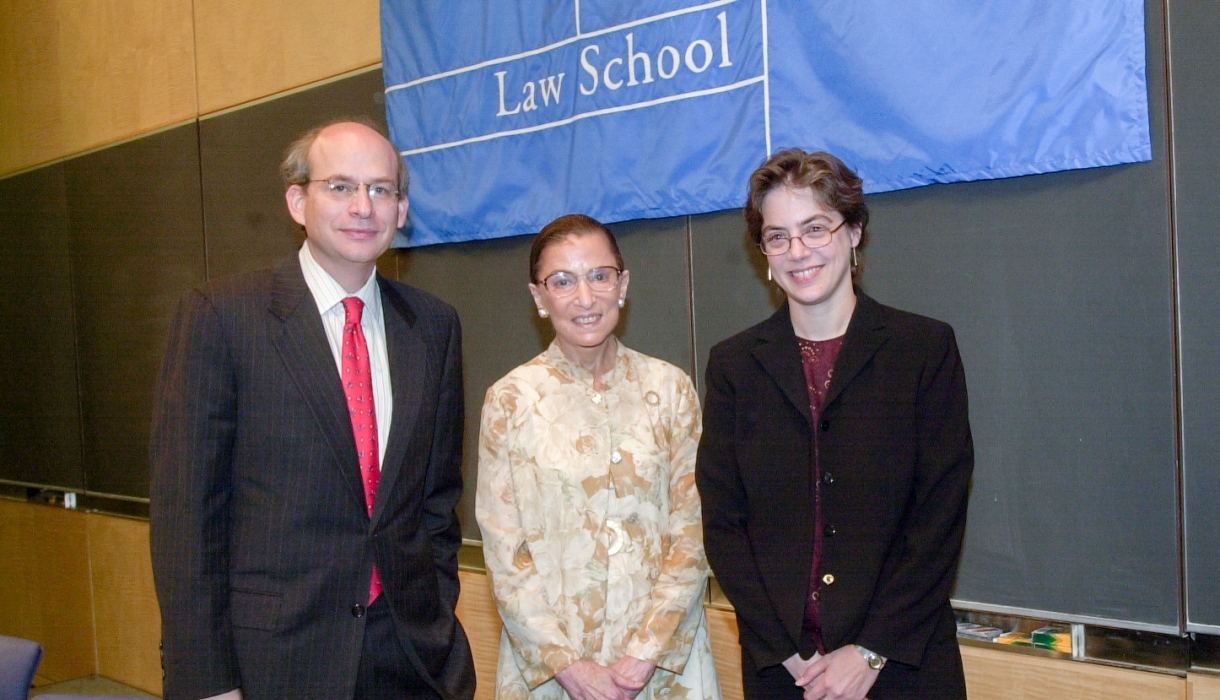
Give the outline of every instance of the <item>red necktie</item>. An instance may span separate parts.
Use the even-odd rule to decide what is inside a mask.
[[[345,320],[342,355],[342,377],[347,404],[352,425],[369,515],[373,512],[380,475],[379,463],[378,435],[375,411],[369,352],[361,324],[363,301],[357,297],[347,297],[342,302],[345,309]],[[383,589],[378,571],[374,565],[370,587],[368,604],[372,605]]]

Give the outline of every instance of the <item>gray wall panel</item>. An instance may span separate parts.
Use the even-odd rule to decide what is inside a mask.
[[[1000,181],[934,187],[876,196],[865,288],[884,303],[946,320],[957,330],[970,391],[976,465],[966,546],[955,597],[962,600],[1172,626],[1178,625],[1174,388],[1168,231],[1163,162]]]
[[[384,106],[373,98],[382,90],[380,69],[361,74],[199,121],[204,214],[207,237],[208,273],[209,279],[267,267],[301,246],[303,233],[287,212],[279,166],[289,142],[305,131],[321,123],[349,116],[365,116],[385,127]]]
[[[81,489],[84,485],[81,457],[80,422],[66,195],[63,164],[55,164],[0,181],[0,242],[5,252],[0,258],[0,318],[4,319],[0,326],[0,396],[5,397],[0,409],[0,479]]]
[[[204,254],[196,127],[193,123],[66,161],[66,174],[80,367],[86,484],[89,490],[146,498],[148,487],[148,443],[154,388],[170,324],[179,299],[187,289],[204,281]]]
[[[465,488],[459,509],[464,537],[481,539],[474,517],[474,495],[476,474],[479,415],[486,389],[511,369],[533,357],[545,347],[549,334],[536,315],[526,286],[529,237],[514,238],[414,249],[399,253],[400,280],[436,295],[457,309],[463,327],[463,360],[466,415],[465,419],[463,475]]]
[[[1220,429],[1220,302],[1220,128],[1220,86],[1215,78],[1220,71],[1220,55],[1216,50],[1216,38],[1220,33],[1220,4],[1172,1],[1169,12],[1173,73],[1172,81],[1174,134],[1182,376],[1182,400],[1187,620],[1192,625],[1208,625],[1213,633],[1220,631]]]
[[[465,493],[459,510],[465,538],[481,538],[474,517],[474,490],[477,473],[477,448],[479,416],[487,388],[506,373],[544,350],[554,336],[550,323],[538,318],[527,287],[529,250],[533,237],[523,237],[412,249],[399,253],[400,278],[445,300],[456,308],[462,320],[466,414],[464,468]],[[683,218],[622,223],[612,226],[631,276],[628,301],[617,331],[626,346],[666,360],[689,372],[692,352],[688,295],[686,226]]]
[[[695,335],[697,347],[697,375],[702,396],[708,352],[715,344],[769,317],[783,302],[783,295],[776,286],[767,282],[765,257],[748,238],[741,209],[691,216],[692,282],[694,294]]]

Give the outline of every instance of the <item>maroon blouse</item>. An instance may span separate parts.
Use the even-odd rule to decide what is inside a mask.
[[[820,460],[820,449],[817,442],[818,430],[814,427],[818,424],[823,402],[832,379],[835,363],[843,343],[843,336],[829,340],[815,341],[798,338],[813,424],[814,447],[815,523],[814,556],[811,564],[810,585],[805,611],[804,625],[816,642],[819,653],[826,654],[821,635],[820,592],[821,561],[823,546],[824,528],[821,499],[822,471]]]

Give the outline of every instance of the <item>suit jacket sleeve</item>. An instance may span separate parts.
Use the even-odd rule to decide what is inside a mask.
[[[713,348],[706,371],[707,387],[704,414],[704,432],[698,450],[696,477],[702,505],[705,547],[708,560],[719,584],[735,607],[742,644],[759,669],[779,664],[797,651],[767,593],[747,532],[748,508],[747,496],[738,472],[734,445],[736,393],[728,375],[724,354]]]
[[[917,396],[917,462],[913,492],[897,536],[884,563],[878,585],[856,643],[885,657],[912,666],[919,665],[951,590],[964,535],[969,487],[973,466],[973,454],[964,371],[952,330],[944,325],[942,333],[930,350]]]
[[[441,597],[450,610],[456,610],[460,589],[458,570],[458,554],[462,544],[462,534],[456,510],[462,491],[462,459],[464,420],[464,395],[462,371],[461,327],[455,312],[449,312],[449,333],[445,349],[436,420],[436,427],[424,495],[423,518],[430,535]]]
[[[161,609],[166,698],[192,700],[225,692],[241,685],[235,658],[229,614],[228,548],[229,483],[237,411],[234,371],[220,320],[208,297],[194,290],[182,300],[173,324],[156,396],[151,443],[150,523],[153,571]]]

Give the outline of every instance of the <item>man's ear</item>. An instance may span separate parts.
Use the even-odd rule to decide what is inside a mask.
[[[409,202],[406,196],[399,197],[398,206],[398,216],[396,228],[400,229],[405,225],[409,209]]]
[[[288,210],[294,221],[303,226],[305,225],[305,216],[304,211],[305,207],[306,195],[305,189],[300,184],[293,184],[286,190],[285,197]]]

